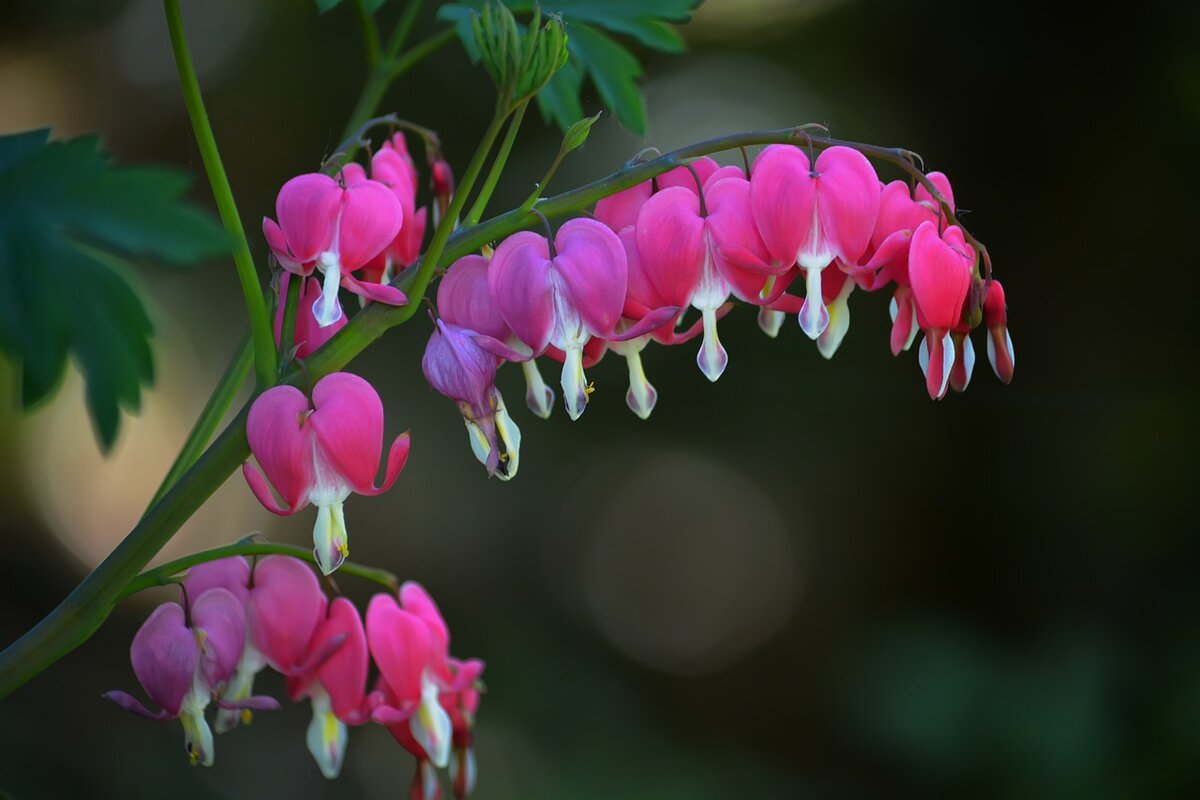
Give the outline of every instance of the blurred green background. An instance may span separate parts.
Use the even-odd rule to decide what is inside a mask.
[[[442,604],[458,655],[486,658],[488,689],[478,723],[479,798],[1195,797],[1200,794],[1200,531],[1195,521],[1197,422],[1193,306],[1194,148],[1200,116],[1200,15],[1191,3],[1092,6],[1075,16],[1004,3],[711,0],[684,31],[691,51],[678,58],[646,54],[649,133],[637,140],[607,118],[554,181],[556,191],[611,171],[644,146],[670,148],[723,132],[822,121],[840,138],[911,147],[952,178],[965,221],[988,246],[1007,289],[1018,370],[1006,389],[981,359],[967,394],[928,401],[914,352],[890,358],[886,296],[854,295],[852,331],[831,363],[789,321],[778,340],[765,339],[744,307],[721,324],[731,366],[715,386],[695,369],[693,346],[646,351],[646,367],[661,399],[648,423],[624,408],[625,365],[612,356],[590,373],[599,388],[579,423],[527,414],[519,370],[499,379],[524,435],[521,473],[511,484],[489,481],[471,455],[456,408],[425,385],[419,363],[429,327],[421,317],[388,335],[351,366],[382,390],[389,436],[411,428],[414,458],[391,493],[347,503],[353,557],[422,581]],[[96,453],[75,375],[55,400],[24,419],[0,403],[0,642],[9,642],[52,608],[134,523],[245,328],[231,264],[213,263],[191,272],[148,267],[136,275],[157,327],[158,384],[107,462]],[[128,600],[93,639],[0,705],[0,797],[401,797],[407,790],[411,761],[381,728],[355,729],[341,780],[324,782],[304,747],[307,706],[292,706],[218,739],[214,769],[188,768],[177,724],[142,721],[100,700],[104,690],[137,687],[128,663],[128,640],[159,596]],[[318,17],[311,1],[188,2],[187,21],[214,127],[257,256],[266,258],[257,223],[288,176],[311,169],[334,146],[364,73],[356,24],[349,7]],[[159,2],[7,2],[0,11],[0,133],[51,124],[60,138],[97,130],[122,162],[174,162],[197,173],[196,200],[210,203],[176,85]],[[396,84],[384,107],[440,131],[450,160],[461,170],[490,114],[490,83],[453,45]],[[260,531],[279,540],[306,542],[312,515],[272,519],[235,475],[163,554],[170,557]],[[531,113],[491,212],[520,203],[555,151],[559,136]],[[370,588],[342,577],[344,591],[364,602]],[[0,385],[11,395],[12,367],[0,361]]]

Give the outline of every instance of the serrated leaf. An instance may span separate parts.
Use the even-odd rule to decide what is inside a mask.
[[[539,108],[545,120],[565,130],[575,121],[585,115],[579,98],[584,76],[582,69],[572,60],[568,60],[536,97]]]
[[[560,154],[565,155],[578,148],[586,141],[592,127],[601,116],[602,112],[591,117],[582,119],[572,124],[565,133],[560,148]]]
[[[596,87],[604,103],[616,115],[623,126],[634,134],[643,135],[645,131],[645,107],[636,81],[642,76],[642,69],[636,58],[625,48],[606,35],[592,27],[576,23],[570,27],[568,45],[572,54],[584,68]]]
[[[625,127],[635,133],[644,133],[645,111],[636,82],[643,72],[634,55],[604,32],[631,37],[645,47],[669,53],[679,53],[685,49],[685,42],[672,23],[686,23],[702,0],[502,0],[514,12],[530,12],[537,7],[544,13],[561,15],[568,24],[568,47],[572,58],[538,94],[537,101],[544,118],[557,124],[565,130],[583,115],[579,94],[585,74],[597,88],[603,101]],[[479,60],[467,19],[472,12],[482,8],[486,0],[462,0],[441,7],[437,18],[453,22],[472,60]],[[595,35],[581,45],[572,41],[576,29],[587,29]]]
[[[174,263],[186,263],[228,250],[227,237],[214,219],[182,200],[190,182],[183,173],[159,167],[113,167],[93,136],[46,144],[47,130],[0,137],[0,346],[21,365],[21,400],[26,407],[48,396],[59,383],[69,354],[75,358],[85,378],[87,401],[101,445],[107,450],[116,439],[121,409],[137,410],[142,388],[153,380],[153,363],[149,340],[153,329],[140,299],[123,276],[122,255],[152,257]]]

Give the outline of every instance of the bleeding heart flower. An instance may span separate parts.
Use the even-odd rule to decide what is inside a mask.
[[[526,382],[526,403],[533,413],[545,420],[552,412],[555,396],[553,390],[547,386],[529,349],[509,328],[498,308],[492,301],[488,284],[488,272],[489,258],[482,255],[466,255],[452,264],[438,286],[437,305],[440,318],[453,325],[491,337],[521,355],[520,363]]]
[[[419,177],[402,132],[396,132],[371,159],[371,178],[389,187],[402,205],[404,222],[394,240],[364,267],[361,273],[363,280],[378,283],[387,283],[400,271],[418,261],[426,229],[428,209],[416,209],[416,197]]]
[[[766,148],[755,161],[751,181],[750,199],[759,231],[773,258],[781,264],[797,263],[806,273],[806,299],[799,316],[801,326],[810,338],[817,339],[830,322],[821,291],[821,272],[837,258],[848,264],[857,264],[869,243],[880,201],[879,180],[874,170],[862,154],[850,148],[837,146],[826,149],[812,165],[803,151],[790,145],[773,145]]]
[[[212,698],[223,690],[235,671],[245,640],[245,614],[242,604],[226,589],[213,587],[192,600],[188,614],[178,603],[170,602],[160,605],[143,624],[133,639],[130,656],[134,672],[146,693],[161,709],[152,713],[138,700],[123,691],[111,691],[103,695],[124,709],[151,719],[180,719],[184,728],[186,750],[192,763],[210,766],[214,759],[213,738],[204,713]],[[278,703],[270,697],[245,698],[239,705],[263,709],[277,709]]]
[[[348,739],[347,725],[360,725],[370,719],[366,698],[366,685],[369,661],[368,647],[362,620],[352,602],[340,596],[329,605],[327,615],[317,627],[308,646],[308,661],[320,660],[313,670],[288,679],[288,692],[294,700],[309,697],[313,713],[306,737],[307,746],[325,777],[332,779],[339,775],[343,762]]]
[[[285,183],[278,195],[276,209],[279,222],[264,218],[263,227],[265,237],[281,267],[302,276],[309,276],[316,267],[325,275],[322,296],[311,306],[315,319],[321,327],[333,326],[343,315],[337,299],[338,287],[342,286],[363,297],[392,305],[404,305],[407,301],[402,292],[390,286],[361,283],[351,275],[383,250],[400,232],[404,216],[401,203],[388,187],[376,181],[363,179],[351,169],[351,185],[343,186],[327,175],[315,173],[298,176]]]
[[[913,234],[909,258],[909,275],[920,324],[926,335],[921,346],[920,360],[926,375],[927,389],[932,399],[944,397],[956,352],[949,332],[958,325],[969,288],[976,252],[965,241],[962,230],[952,225],[939,237],[936,224],[928,221],[921,224]]]
[[[490,293],[510,329],[535,357],[552,345],[565,352],[562,380],[565,404],[572,420],[583,414],[590,391],[582,364],[582,348],[593,335],[606,339],[631,339],[660,326],[675,315],[679,309],[659,309],[622,334],[614,332],[624,305],[628,279],[625,252],[617,235],[596,220],[576,219],[564,223],[552,243],[544,237],[528,231],[515,234],[497,246],[487,273]]]
[[[311,503],[319,508],[314,531],[315,556],[324,574],[335,571],[349,552],[342,504],[351,492],[376,496],[391,487],[405,464],[409,449],[409,434],[398,436],[389,451],[384,482],[379,487],[374,484],[382,450],[383,430],[383,407],[378,395],[368,382],[350,373],[334,373],[320,380],[313,389],[311,408],[306,396],[293,386],[276,386],[261,394],[252,405],[246,426],[250,448],[263,472],[246,462],[243,471],[250,488],[269,512],[290,516]],[[282,502],[276,500],[267,481],[281,494]]]
[[[1011,382],[1015,366],[1015,357],[1011,337],[1007,328],[1007,308],[1004,291],[999,281],[991,280],[984,301],[984,323],[988,329],[987,352],[989,362],[998,378],[1007,385]]]

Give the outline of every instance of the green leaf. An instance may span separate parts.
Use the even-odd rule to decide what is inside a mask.
[[[595,85],[604,103],[616,115],[623,126],[638,136],[645,133],[645,108],[637,83],[642,74],[641,66],[632,53],[605,34],[588,26],[576,23],[569,30],[568,46],[573,56],[583,67]]]
[[[315,0],[319,13],[324,13],[330,10],[340,4],[343,0]]]
[[[585,76],[595,85],[604,103],[618,118],[623,126],[637,134],[645,133],[645,109],[636,85],[643,71],[633,53],[612,38],[610,34],[630,37],[646,48],[671,53],[683,52],[686,43],[673,25],[686,22],[701,0],[502,0],[507,7],[518,13],[532,12],[536,7],[546,14],[560,14],[567,23],[568,43],[571,59],[551,80],[537,96],[538,104],[544,118],[557,124],[564,130],[583,116],[580,94]],[[452,22],[472,59],[479,60],[469,16],[483,7],[485,0],[462,0],[440,7],[438,19]]]
[[[563,66],[536,97],[539,108],[545,120],[557,125],[565,131],[575,121],[584,116],[580,95],[584,77],[584,73],[572,58]],[[568,37],[568,50],[571,41]]]
[[[122,256],[146,256],[173,263],[187,263],[228,250],[228,241],[216,220],[182,200],[190,181],[183,173],[159,167],[114,167],[91,136],[47,144],[48,130],[0,136],[0,347],[21,365],[21,402],[27,407],[49,395],[59,384],[68,356],[74,356],[86,380],[86,397],[102,448],[109,449],[117,436],[121,408],[136,410],[140,404],[142,386],[151,384],[154,374],[149,340],[153,329],[142,303],[123,275],[127,270]]]
[[[366,13],[371,14],[375,13],[387,0],[363,0],[363,6]]]

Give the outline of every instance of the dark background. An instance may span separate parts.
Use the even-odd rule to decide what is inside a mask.
[[[988,246],[1007,290],[1018,368],[1010,388],[991,376],[977,332],[978,369],[968,393],[930,403],[913,352],[890,358],[885,296],[854,295],[852,331],[831,363],[789,322],[775,342],[760,335],[747,308],[721,324],[731,366],[715,386],[695,370],[693,346],[644,354],[661,401],[645,424],[624,408],[625,367],[612,356],[588,374],[599,386],[585,417],[572,425],[560,409],[545,423],[524,410],[520,372],[509,367],[499,381],[524,435],[520,475],[509,484],[488,480],[471,455],[455,407],[426,387],[418,364],[429,328],[422,317],[385,337],[352,366],[382,390],[389,435],[413,429],[413,460],[387,496],[347,502],[354,558],[424,582],[443,606],[458,655],[486,658],[488,689],[478,723],[479,798],[972,797],[1193,797],[1200,791],[1200,672],[1194,334],[1194,146],[1200,113],[1199,15],[1185,4],[1094,5],[1072,18],[1044,4],[713,1],[686,31],[692,52],[680,58],[646,55],[650,131],[643,142],[606,120],[554,181],[557,191],[612,170],[646,144],[666,149],[722,132],[823,121],[841,138],[910,147],[951,176],[966,223]],[[149,267],[136,275],[159,329],[160,384],[107,463],[95,453],[74,376],[55,401],[27,418],[0,404],[0,641],[10,641],[50,610],[135,521],[244,328],[232,266],[214,262],[190,274]],[[399,797],[408,789],[409,760],[381,729],[354,730],[342,779],[324,782],[303,746],[308,709],[294,706],[218,739],[214,769],[188,768],[177,724],[144,722],[101,701],[103,690],[137,687],[126,656],[131,634],[160,597],[127,601],[92,640],[0,704],[0,797]],[[358,33],[349,7],[319,18],[309,2],[189,3],[189,28],[216,133],[256,254],[266,258],[257,223],[288,176],[313,169],[334,144],[362,80]],[[97,129],[122,162],[174,162],[197,173],[196,200],[210,202],[176,86],[158,3],[7,3],[0,13],[0,132],[53,124],[59,137]],[[384,106],[440,130],[450,159],[461,171],[490,112],[489,83],[454,44],[402,78]],[[304,543],[312,518],[270,519],[235,476],[166,553],[176,555],[259,531]],[[559,137],[531,113],[491,212],[519,203],[554,152]],[[364,602],[371,588],[341,577],[346,593]]]

